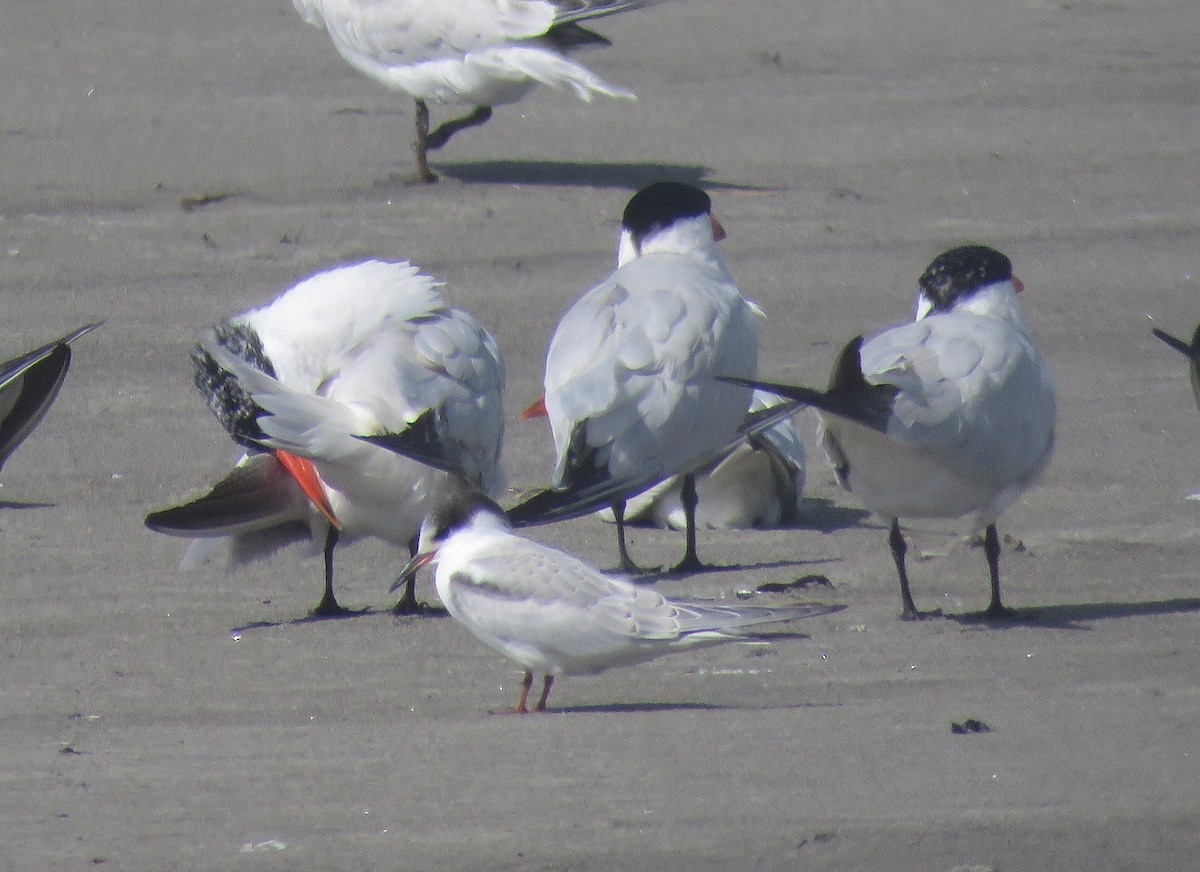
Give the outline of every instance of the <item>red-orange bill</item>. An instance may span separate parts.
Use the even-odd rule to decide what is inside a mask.
[[[546,417],[548,414],[545,404],[544,395],[521,412],[519,416],[521,420],[530,420],[536,418]]]
[[[273,453],[280,464],[296,482],[311,502],[326,518],[335,529],[342,529],[333,511],[313,463],[309,460],[282,450],[277,450]]]

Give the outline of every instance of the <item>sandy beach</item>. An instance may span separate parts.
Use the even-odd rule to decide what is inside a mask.
[[[433,155],[438,185],[410,187],[412,104],[353,71],[286,2],[12,2],[1,16],[0,357],[12,357],[94,319],[107,323],[81,340],[56,408],[3,469],[0,509],[5,574],[0,634],[0,870],[839,870],[904,872],[1193,869],[1200,854],[1200,502],[1200,420],[1182,358],[1151,336],[1151,326],[1189,336],[1200,316],[1199,6],[1193,0],[858,3],[680,0],[595,24],[615,45],[582,58],[598,75],[636,91],[640,100],[585,103],[544,88]],[[406,556],[378,542],[360,542],[338,552],[339,598],[367,613],[340,621],[296,622],[319,597],[321,564],[290,551],[230,574],[220,562],[180,573],[183,542],[146,531],[145,513],[201,493],[238,455],[192,385],[188,353],[199,331],[321,269],[370,257],[413,260],[494,332],[508,360],[506,467],[514,489],[543,485],[554,463],[548,429],[515,415],[539,394],[546,342],[566,305],[612,270],[620,213],[632,190],[661,177],[703,185],[729,235],[722,249],[741,290],[764,308],[759,373],[779,380],[821,385],[846,339],[910,318],[918,273],[944,248],[974,240],[1005,250],[1027,288],[1021,303],[1059,390],[1058,450],[1043,479],[1001,519],[1003,591],[1019,620],[998,626],[976,620],[989,595],[984,556],[953,522],[913,525],[911,577],[917,605],[947,617],[904,624],[885,528],[842,492],[822,458],[811,411],[798,418],[810,455],[807,511],[795,529],[702,534],[699,553],[721,569],[652,583],[667,595],[723,597],[816,573],[830,580],[793,596],[847,606],[836,614],[773,630],[771,646],[725,645],[557,684],[546,716],[496,717],[515,698],[521,672],[446,618],[393,618],[387,589]],[[592,517],[534,531],[534,536],[606,569],[616,563],[612,528]],[[634,556],[650,564],[676,558],[682,534],[638,529],[630,537]],[[758,594],[750,602],[786,603],[792,594]],[[953,732],[972,718],[988,731]]]

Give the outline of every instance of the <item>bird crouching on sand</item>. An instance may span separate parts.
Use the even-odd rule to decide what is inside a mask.
[[[806,476],[805,446],[790,416],[744,439],[732,449],[696,472],[696,526],[703,529],[769,529],[794,522],[800,513]],[[673,476],[626,501],[625,522],[679,530],[686,530],[686,512],[682,500],[682,476]],[[750,413],[776,406],[782,399],[762,391],[754,391]],[[611,509],[605,509],[598,513],[605,520],[616,521]]]

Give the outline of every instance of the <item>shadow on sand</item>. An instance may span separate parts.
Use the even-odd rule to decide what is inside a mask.
[[[821,558],[809,560],[781,560],[742,564],[706,564],[698,569],[682,571],[660,568],[644,568],[644,572],[632,574],[626,573],[620,567],[616,567],[600,570],[606,575],[626,578],[637,584],[661,581],[673,581],[712,573],[742,571],[761,571],[813,566],[841,562],[835,558]]]
[[[248,631],[347,620],[357,618],[387,615],[398,618],[430,618],[437,619],[450,617],[448,611],[439,604],[423,604],[423,610],[420,614],[406,615],[397,615],[392,608],[367,608],[351,610],[335,615],[318,615],[310,614],[295,618],[276,621],[256,621],[240,627],[231,628],[231,634],[238,635]]]
[[[782,529],[810,530],[828,533],[858,527],[862,528],[886,530],[887,528],[877,523],[866,523],[871,517],[871,512],[860,508],[843,506],[823,498],[805,497],[797,513],[797,517]]]
[[[465,183],[482,183],[514,185],[608,188],[635,190],[657,181],[673,181],[691,184],[710,190],[727,191],[765,192],[772,189],[706,180],[710,168],[704,166],[649,162],[632,163],[523,160],[495,160],[438,164],[434,168],[440,175]],[[403,174],[396,174],[383,183],[390,185],[401,179]]]
[[[37,502],[5,501],[0,501],[0,511],[7,510],[46,509],[56,507],[55,503]]]
[[[987,619],[979,612],[945,616],[967,626],[1001,630],[1014,627],[1039,627],[1053,629],[1090,630],[1089,623],[1099,620],[1170,614],[1181,614],[1200,611],[1200,598],[1176,598],[1161,601],[1064,604],[1048,606],[1015,609],[1009,618],[998,620]]]
[[[723,710],[731,707],[705,703],[664,703],[643,702],[639,703],[619,703],[557,707],[548,707],[546,714],[620,714],[680,711],[700,711]],[[503,714],[504,712],[496,711],[491,714]]]

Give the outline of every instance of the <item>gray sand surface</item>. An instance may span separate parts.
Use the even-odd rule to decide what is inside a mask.
[[[409,188],[411,103],[353,72],[286,1],[9,0],[0,16],[0,230],[1,356],[13,356],[94,318],[108,323],[82,340],[57,407],[4,469],[0,526],[5,567],[0,637],[0,870],[313,870],[1183,870],[1200,863],[1200,590],[1197,579],[1200,420],[1181,359],[1149,334],[1152,324],[1187,335],[1200,317],[1200,5],[1193,0],[909,3],[686,0],[598,23],[616,46],[585,58],[600,75],[638,91],[640,101],[582,103],[544,89],[434,155],[440,185]],[[766,308],[760,372],[819,385],[842,341],[909,317],[917,275],[937,252],[968,240],[1006,250],[1025,284],[1024,309],[1060,389],[1059,449],[1043,481],[1002,518],[1004,592],[1022,619],[999,628],[969,619],[988,601],[985,561],[954,524],[917,525],[911,574],[917,603],[949,617],[904,624],[884,528],[858,514],[821,460],[810,415],[799,418],[811,450],[809,519],[800,529],[703,535],[700,555],[732,568],[656,583],[666,594],[716,596],[820,572],[834,584],[799,594],[849,608],[784,630],[770,647],[724,646],[558,684],[549,716],[507,719],[489,713],[514,702],[520,672],[448,619],[393,619],[386,589],[405,556],[373,541],[340,551],[340,597],[372,612],[343,622],[294,623],[318,598],[321,565],[290,552],[229,575],[220,564],[180,574],[182,543],[144,530],[144,513],[202,492],[237,454],[192,387],[187,353],[198,331],[319,269],[368,257],[413,259],[494,330],[509,360],[507,466],[514,487],[544,483],[553,462],[546,428],[514,418],[539,392],[544,347],[562,309],[612,269],[619,215],[631,190],[659,176],[699,182],[713,193],[728,262],[743,291]],[[612,528],[592,518],[537,531],[537,536],[605,568],[614,565]],[[680,534],[635,530],[631,548],[644,563],[676,558]],[[956,736],[950,726],[974,717],[992,731]]]

